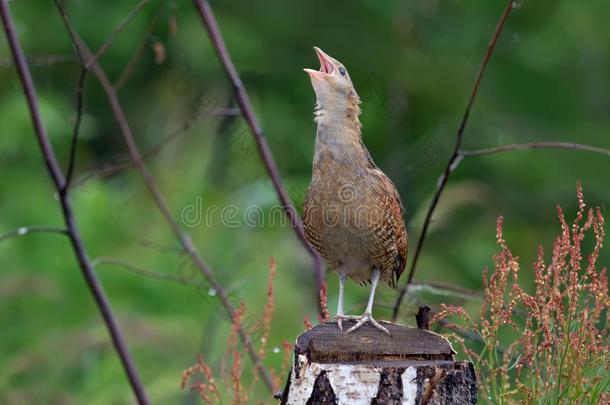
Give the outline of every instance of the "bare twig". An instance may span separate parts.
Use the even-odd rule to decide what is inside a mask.
[[[194,0],[196,6],[213,45],[222,64],[225,72],[233,87],[235,99],[248,125],[257,145],[258,151],[286,214],[298,238],[313,258],[318,295],[324,279],[324,268],[320,257],[306,239],[300,218],[283,186],[278,169],[261,127],[259,124],[247,92],[235,67],[226,46],[213,12],[207,0]],[[319,296],[317,301],[321,302]]]
[[[75,46],[86,56],[86,60],[92,61],[91,68],[105,92],[116,120],[124,139],[130,156],[142,177],[147,188],[164,219],[169,226],[182,247],[216,292],[223,306],[232,320],[236,311],[231,303],[227,291],[216,279],[212,271],[199,255],[189,236],[184,232],[178,223],[173,217],[164,197],[158,187],[155,180],[149,171],[145,164],[115,90],[105,72],[97,60],[93,58],[90,50],[78,35],[72,26],[64,8],[58,3],[58,7]],[[262,363],[253,346],[251,339],[241,325],[238,326],[238,333],[245,348],[252,360],[256,369],[269,390],[273,392],[274,386],[269,372]]]
[[[49,66],[57,64],[61,64],[78,63],[78,59],[72,54],[67,55],[32,55],[26,56],[26,60],[30,66]],[[14,67],[14,63],[10,57],[4,57],[0,59],[0,67]]]
[[[484,344],[485,343],[481,336],[477,333],[460,327],[452,323],[446,319],[440,319],[435,322],[444,328],[452,331],[458,335],[473,342]],[[419,307],[428,307],[427,315],[431,318],[438,312],[437,308],[432,308],[421,301],[415,298],[414,297],[413,303]],[[500,354],[503,354],[505,350],[501,347],[498,347],[497,350]]]
[[[199,286],[200,282],[186,279],[182,277],[167,273],[163,273],[136,266],[125,260],[118,258],[106,256],[100,256],[92,260],[92,264],[96,268],[101,265],[110,265],[123,268],[133,273],[158,280],[169,281],[183,285],[188,284],[188,285]]]
[[[66,179],[63,191],[66,195],[69,191],[75,165],[76,155],[76,151],[80,126],[82,118],[84,86],[88,71],[83,67],[81,71],[77,85],[76,96],[76,116],[74,124],[69,155],[69,161],[66,173]],[[81,64],[84,65],[84,58],[80,51],[77,48],[77,56]],[[55,0],[56,4],[62,0]]]
[[[58,227],[42,226],[31,226],[29,227],[20,227],[14,230],[9,231],[0,235],[0,242],[16,237],[24,236],[29,234],[38,233],[52,233],[68,235],[67,229]]]
[[[77,144],[79,131],[82,118],[83,102],[83,93],[84,85],[87,74],[87,70],[83,68],[81,71],[77,87],[76,115],[71,142],[68,167],[66,174],[66,182],[64,186],[66,190],[69,189],[75,165]]]
[[[196,117],[186,122],[179,128],[173,131],[163,138],[154,146],[142,155],[146,158],[152,156],[160,152],[165,145],[173,141],[194,126],[200,119],[212,117],[231,116],[239,115],[240,113],[238,109],[232,108],[228,108],[224,109],[218,109],[202,114],[197,114]]]
[[[199,114],[165,136],[156,144],[148,150],[142,153],[142,156],[145,160],[157,154],[168,144],[179,138],[199,122],[200,119],[210,117],[240,115],[239,109],[223,109],[215,110],[205,114]],[[135,165],[129,157],[126,157],[103,167],[84,174],[72,185],[75,187],[81,186],[85,183],[94,178],[100,177],[105,178],[111,177],[124,171],[135,167]]]
[[[463,150],[459,150],[459,155],[463,157],[473,157],[482,156],[518,150],[537,149],[563,149],[576,150],[601,154],[608,156],[610,156],[610,149],[602,148],[585,144],[581,144],[568,142],[548,141],[538,141],[540,142],[535,142],[516,144],[512,144],[489,148],[484,149],[467,151]]]
[[[437,322],[440,326],[444,328],[452,331],[458,335],[466,339],[476,343],[485,344],[485,342],[480,335],[471,331],[461,328],[456,325],[445,319],[437,320]],[[499,346],[496,350],[497,350],[499,354],[503,354],[506,350]],[[430,317],[434,316],[437,312],[433,310],[429,312]]]
[[[481,299],[483,295],[481,292],[473,290],[449,283],[429,281],[421,282],[411,281],[411,287],[416,287],[420,289],[425,291],[429,291],[433,293],[439,293],[447,295],[455,295],[463,298],[470,299]]]
[[[95,55],[88,59],[84,67],[85,69],[89,70],[95,61],[98,61],[101,57],[109,48],[116,37],[138,14],[145,5],[152,0],[141,0],[136,6],[125,18],[112,32],[101,47],[98,50]]]
[[[122,172],[130,169],[136,167],[131,160],[125,161],[121,160],[120,162],[105,165],[100,168],[89,171],[84,173],[80,176],[73,182],[71,187],[74,188],[80,187],[89,181],[99,177],[100,178],[109,178]]]
[[[41,119],[34,83],[20,44],[15,32],[7,0],[1,0],[0,5],[0,12],[6,35],[17,69],[28,105],[36,135],[49,173],[58,192],[68,235],[74,252],[85,280],[94,298],[112,339],[113,344],[120,358],[133,390],[139,404],[148,404],[149,402],[143,388],[141,381],[123,338],[120,328],[113,314],[108,300],[103,289],[96,276],[83,244],[72,210],[65,187],[66,181],[63,175]]]
[[[136,51],[132,56],[114,84],[115,89],[117,92],[124,86],[131,76],[136,66],[141,59],[147,44],[160,18],[161,13],[157,13],[153,18],[147,27],[145,35],[140,45]]]
[[[423,246],[432,217],[452,171],[462,158],[459,152],[470,113],[472,107],[476,99],[481,82],[493,52],[507,20],[514,6],[514,0],[509,0],[501,15],[482,61],[461,122],[457,132],[455,145],[451,156],[437,184],[437,188],[425,218],[421,233],[413,256],[413,260],[407,278],[405,286],[401,288],[393,310],[393,320],[396,320],[401,303],[413,279],[415,273],[418,260]]]
[[[171,246],[145,239],[142,239],[138,237],[135,237],[130,240],[132,240],[141,246],[148,249],[155,251],[159,253],[167,254],[171,254],[179,256],[183,256],[185,254],[184,250],[177,246]]]

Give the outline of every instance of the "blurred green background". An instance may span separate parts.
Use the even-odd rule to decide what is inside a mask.
[[[226,43],[251,97],[286,186],[299,210],[309,180],[315,130],[312,118],[314,95],[302,67],[319,67],[312,46],[317,45],[345,64],[361,97],[364,140],[378,165],[396,182],[405,206],[412,252],[435,185],[453,147],[456,131],[480,62],[505,1],[304,1],[212,1]],[[192,124],[147,161],[177,219],[182,220],[204,259],[237,301],[244,300],[250,313],[260,317],[265,301],[269,258],[277,258],[276,305],[267,364],[278,368],[283,354],[272,351],[302,332],[304,316],[317,317],[311,260],[288,226],[278,221],[276,197],[242,118],[213,114],[235,108],[229,85],[191,2],[152,0],[115,40],[101,61],[112,81],[121,81],[118,93],[140,147],[145,151],[187,123]],[[125,159],[125,147],[104,94],[94,75],[86,80],[82,129],[78,146],[73,203],[89,256],[116,258],[137,267],[193,281],[185,284],[143,276],[121,267],[101,263],[96,268],[111,301],[150,396],[155,403],[188,403],[194,399],[179,389],[180,375],[200,350],[217,369],[225,349],[229,325],[218,313],[218,301],[202,282],[196,270],[187,265],[137,173],[130,169],[112,176],[88,178],[91,173]],[[601,0],[571,1],[521,1],[509,20],[484,80],[465,135],[465,150],[540,140],[562,140],[610,147],[610,2]],[[132,395],[67,240],[61,235],[35,234],[0,242],[0,403],[114,404],[132,403]],[[481,288],[481,271],[495,251],[495,217],[505,215],[505,237],[521,261],[526,280],[538,243],[549,249],[558,227],[554,206],[561,203],[571,219],[576,209],[575,183],[582,179],[587,203],[604,207],[610,196],[608,181],[610,157],[567,150],[536,150],[465,159],[451,177],[422,254],[416,280],[450,283],[477,290]],[[0,233],[32,225],[61,226],[64,222],[33,133],[33,129],[4,35],[0,39]],[[30,61],[45,124],[62,165],[66,166],[75,111],[75,94],[80,68],[53,2],[13,0],[10,4],[20,39]],[[73,0],[65,2],[77,30],[91,49],[97,49],[138,2],[100,2]],[[349,282],[346,306],[359,314],[369,291]],[[389,318],[396,293],[383,285],[376,307],[377,318]],[[337,276],[329,272],[329,308],[335,313]],[[406,300],[401,321],[412,324],[414,306]],[[456,301],[456,297],[420,294],[428,302]],[[238,213],[231,224],[222,223],[223,209]],[[252,205],[262,206],[263,222],[258,224]],[[123,75],[133,57],[131,76]]]

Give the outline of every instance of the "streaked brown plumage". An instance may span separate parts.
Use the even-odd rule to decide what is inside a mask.
[[[407,237],[400,198],[394,184],[376,165],[362,141],[361,132],[359,98],[344,66],[318,48],[314,48],[321,63],[320,71],[304,69],[310,76],[316,95],[315,119],[317,130],[311,182],[304,203],[303,221],[306,237],[332,268],[340,274],[340,287],[337,320],[341,328],[341,319],[358,319],[357,323],[348,333],[369,321],[382,330],[388,331],[373,319],[371,314],[375,288],[378,280],[387,281],[392,288],[404,270],[407,252]],[[371,294],[365,314],[360,317],[348,317],[343,314],[343,288],[347,276],[360,283],[371,282]]]

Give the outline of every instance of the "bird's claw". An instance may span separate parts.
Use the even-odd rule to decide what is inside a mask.
[[[364,325],[368,321],[376,328],[388,335],[390,335],[390,333],[387,328],[386,328],[380,324],[373,318],[371,313],[366,313],[366,312],[360,316],[349,316],[351,317],[342,316],[343,319],[353,319],[357,320],[357,323],[346,331],[346,335],[358,329]],[[342,330],[342,326],[343,325],[339,324],[340,329]]]
[[[358,316],[347,315],[341,314],[337,314],[334,319],[336,320],[339,328],[343,333],[342,321],[345,320],[352,320],[361,318]]]

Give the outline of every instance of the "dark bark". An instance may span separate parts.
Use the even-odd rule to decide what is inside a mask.
[[[313,391],[311,396],[305,405],[336,405],[337,401],[334,392],[325,372],[322,372],[317,378],[314,385]]]
[[[373,405],[402,405],[403,389],[401,376],[405,369],[403,368],[396,368],[394,369],[390,369],[381,373],[378,393],[371,403]]]

